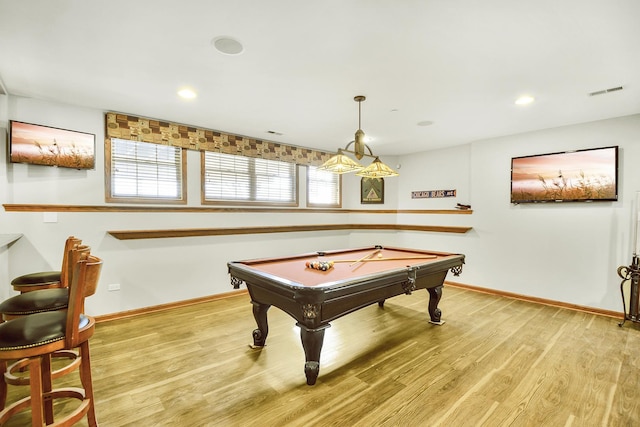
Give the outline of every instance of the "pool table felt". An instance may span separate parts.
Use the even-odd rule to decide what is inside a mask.
[[[390,258],[413,257],[424,255],[429,256],[437,255],[437,258],[383,260],[379,261],[359,262],[354,264],[345,262],[336,263],[329,270],[325,271],[309,268],[305,265],[307,261],[315,261],[358,260],[366,255],[375,253],[374,247],[364,250],[333,253],[328,253],[324,256],[312,255],[306,257],[286,258],[268,261],[262,260],[255,263],[250,262],[242,263],[246,266],[288,281],[292,286],[313,287],[330,286],[336,282],[388,271],[405,268],[409,266],[428,264],[457,256],[457,254],[448,254],[444,253],[389,249],[385,248],[379,251],[383,258]],[[376,259],[378,254],[376,253],[368,259]]]

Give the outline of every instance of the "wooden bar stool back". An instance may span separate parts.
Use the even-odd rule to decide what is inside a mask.
[[[23,293],[10,298],[0,303],[1,322],[32,314],[67,309],[69,300],[69,288],[55,288],[34,291]],[[30,360],[25,358],[10,364],[4,374],[6,384],[19,386],[29,385],[30,379],[29,375],[19,374],[26,371]],[[52,357],[56,359],[68,359],[68,362],[52,371],[52,379],[56,379],[77,369],[80,364],[79,353],[75,350],[60,350],[53,353]],[[65,268],[65,275],[71,280],[75,266],[79,261],[87,259],[90,255],[90,247],[82,245],[70,251]],[[85,289],[85,298],[96,292],[95,287],[91,289]]]
[[[5,371],[7,362],[12,360],[28,358],[28,368],[30,372],[30,396],[26,397],[6,406],[6,383],[3,376],[0,382],[0,425],[4,425],[10,418],[31,407],[31,426],[42,426],[54,423],[54,399],[63,398],[79,399],[80,403],[72,412],[63,414],[62,418],[55,421],[55,425],[70,426],[79,421],[86,415],[89,426],[97,426],[92,383],[89,341],[95,330],[95,320],[90,316],[83,314],[84,300],[86,294],[95,292],[103,263],[100,258],[90,255],[87,259],[78,261],[75,267],[69,290],[69,301],[67,310],[44,312],[17,318],[0,324],[0,372]],[[80,378],[82,387],[70,387],[53,389],[51,373],[51,355],[58,350],[70,350],[78,347],[80,351]]]
[[[27,315],[42,312],[59,310],[67,308],[69,295],[69,290],[68,286],[29,291],[9,298],[0,303],[0,310],[1,320],[8,320]],[[68,251],[61,273],[67,286],[70,279],[71,280],[74,268],[78,261],[85,259],[90,255],[91,247],[84,245],[80,245]]]
[[[82,240],[70,235],[66,240],[63,255],[62,266],[60,271],[47,271],[30,273],[14,278],[11,282],[13,289],[22,293],[36,290],[66,287],[69,285],[66,273],[65,268],[70,250],[81,245]]]

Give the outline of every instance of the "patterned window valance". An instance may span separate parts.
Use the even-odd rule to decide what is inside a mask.
[[[192,150],[221,152],[223,153],[283,161],[303,165],[319,166],[334,154],[316,150],[240,136],[228,133],[157,120],[110,112],[105,117],[106,125],[105,138],[116,138],[175,146]]]

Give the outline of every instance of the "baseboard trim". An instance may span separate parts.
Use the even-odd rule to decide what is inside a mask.
[[[503,291],[486,288],[449,281],[444,281],[447,286],[493,295],[561,308],[620,319],[624,319],[624,313],[573,304],[541,298]],[[104,315],[95,316],[96,323],[100,323],[134,317],[197,304],[248,294],[246,289],[187,300],[178,301],[170,303]]]
[[[103,315],[95,316],[96,323],[100,323],[134,317],[142,315],[164,311],[176,308],[186,307],[197,304],[219,300],[246,294],[249,292],[245,289],[234,291],[197,298],[152,306],[126,311]]]
[[[457,282],[445,281],[446,285],[463,289],[494,295],[550,306],[599,315],[620,319],[624,319],[624,314],[620,312],[573,304],[558,301],[535,297],[514,293],[475,286],[459,283]]]

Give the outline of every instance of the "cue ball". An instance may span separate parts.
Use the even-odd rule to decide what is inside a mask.
[[[380,253],[378,253],[377,257],[380,258],[382,258],[382,254]]]

